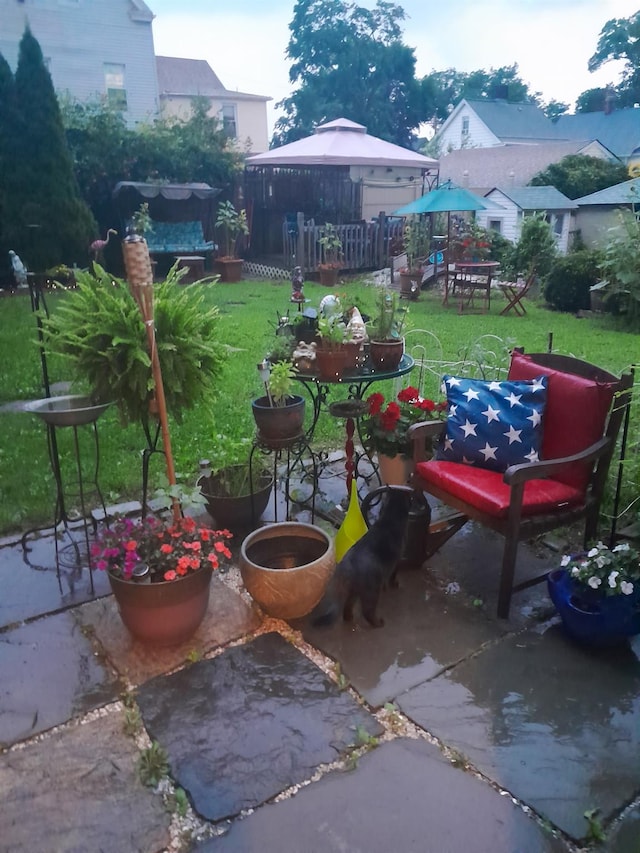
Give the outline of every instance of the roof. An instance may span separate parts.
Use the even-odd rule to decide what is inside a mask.
[[[540,108],[535,103],[510,103],[504,100],[473,100],[465,99],[467,104],[475,111],[478,116],[497,137],[503,140],[510,139],[535,140],[557,140],[558,136],[553,125]],[[597,138],[590,135],[584,136],[579,138]]]
[[[152,22],[155,16],[151,10],[143,0],[130,0],[131,4],[133,8],[131,16],[133,20]]]
[[[437,170],[438,161],[424,156],[416,152],[388,142],[366,133],[366,127],[344,118],[340,118],[334,121],[318,126],[313,135],[264,153],[248,157],[246,161],[247,166],[358,165],[384,165]]]
[[[619,157],[625,160],[629,157],[634,148],[640,145],[640,108],[626,108],[609,112],[599,112],[579,113],[571,115],[562,115],[554,125],[556,138],[575,139],[597,139]]]
[[[160,196],[167,199],[176,200],[184,200],[194,196],[201,199],[211,198],[215,197],[222,191],[205,183],[165,184],[154,184],[139,182],[122,181],[116,184],[112,193],[114,198],[119,196],[123,193],[136,193],[145,198],[151,199]]]
[[[252,99],[268,101],[270,97],[227,90],[207,61],[174,57],[157,56],[156,61],[159,92],[161,96],[174,95],[194,97],[198,96],[217,97],[224,95],[236,99]]]
[[[525,186],[537,174],[570,154],[585,153],[593,154],[595,150],[607,155],[611,153],[597,142],[573,141],[561,141],[526,145],[522,144],[453,150],[440,160],[440,180],[450,180],[459,185],[485,191],[496,186]]]
[[[578,206],[577,202],[570,199],[552,186],[539,186],[537,187],[515,187],[511,188],[497,187],[493,188],[497,190],[523,210],[543,210],[576,209]]]
[[[601,190],[582,197],[575,200],[579,206],[596,205],[611,205],[636,204],[640,202],[640,178],[636,178]]]

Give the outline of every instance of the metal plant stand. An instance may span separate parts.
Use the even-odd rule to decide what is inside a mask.
[[[254,505],[254,474],[255,454],[259,453],[263,456],[271,456],[273,468],[274,492],[274,521],[278,522],[277,496],[278,467],[284,465],[284,474],[285,520],[290,521],[290,512],[291,494],[290,487],[292,475],[297,468],[301,469],[303,479],[305,475],[305,458],[310,458],[312,473],[311,512],[311,524],[315,519],[315,495],[317,490],[318,474],[318,460],[309,443],[308,437],[304,434],[300,435],[289,441],[284,441],[280,444],[266,441],[258,434],[255,439],[249,457],[249,480],[252,505],[252,523],[255,528],[257,521]]]

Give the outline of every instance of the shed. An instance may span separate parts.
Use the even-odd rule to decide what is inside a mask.
[[[484,196],[504,207],[503,211],[495,210],[478,211],[476,215],[477,223],[486,228],[494,229],[513,242],[518,240],[522,220],[524,216],[542,212],[550,223],[554,233],[559,251],[566,254],[569,244],[569,235],[574,229],[574,213],[579,205],[552,186],[535,187],[493,188]]]
[[[619,224],[617,214],[620,209],[632,209],[640,204],[640,177],[604,189],[575,200],[578,207],[576,218],[576,226],[580,231],[582,238],[587,245],[595,247],[601,247],[605,245],[607,238],[607,232]]]
[[[381,211],[391,211],[419,197],[437,183],[438,161],[368,134],[364,126],[343,117],[319,126],[311,136],[249,158],[246,162],[245,187],[247,207],[253,222],[252,245],[257,251],[267,254],[279,253],[283,249],[282,227],[285,220],[295,221],[296,213],[303,212],[305,221],[340,224],[369,220]]]

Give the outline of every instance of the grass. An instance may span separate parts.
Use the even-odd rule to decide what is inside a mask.
[[[207,457],[215,465],[247,458],[255,428],[249,402],[262,392],[256,366],[270,348],[279,315],[298,310],[289,301],[289,282],[244,281],[238,284],[212,284],[207,298],[220,308],[222,340],[234,349],[220,381],[217,402],[210,410],[201,407],[185,413],[183,423],[170,426],[176,469],[188,481],[196,481],[199,458]],[[638,335],[618,328],[614,319],[603,315],[583,319],[549,311],[529,300],[527,317],[499,316],[504,303],[497,295],[488,314],[458,314],[453,307],[443,307],[437,294],[426,292],[409,305],[407,348],[422,340],[429,359],[455,363],[463,352],[473,353],[473,343],[482,337],[491,350],[500,343],[523,346],[528,351],[546,351],[552,334],[554,351],[575,355],[618,374],[638,357]],[[34,415],[5,411],[0,414],[3,438],[0,447],[0,533],[9,533],[52,521],[55,488],[47,452],[45,427]],[[21,294],[2,298],[0,346],[3,368],[0,374],[0,403],[44,397],[36,325],[27,295]],[[123,428],[113,408],[100,418],[100,485],[108,503],[141,496],[141,452],[145,445],[141,429],[134,425]],[[638,461],[640,418],[637,392],[623,486],[623,506],[640,495]],[[344,302],[353,299],[364,314],[373,312],[374,288],[358,279],[338,286]],[[322,414],[315,436],[317,445],[328,449],[343,445],[343,423]],[[62,471],[72,470],[73,454],[71,430],[57,430]],[[73,380],[69,365],[59,359],[48,360],[50,383]],[[310,305],[316,307],[328,290],[315,283],[305,283],[304,291]],[[439,365],[433,364],[433,372],[424,377],[425,393],[439,398]],[[159,486],[163,472],[162,456],[156,455],[151,466],[152,483]],[[47,294],[48,309],[54,312],[64,294]],[[347,388],[334,389],[331,400],[346,396]],[[390,396],[394,392],[390,383],[375,388]],[[418,383],[419,375],[415,370],[409,379],[413,385]],[[80,430],[84,445],[91,431]]]

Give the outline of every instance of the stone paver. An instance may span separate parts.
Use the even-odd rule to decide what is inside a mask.
[[[307,657],[276,633],[268,633],[242,646],[231,647],[214,659],[202,661],[169,676],[148,681],[136,694],[146,728],[168,753],[173,777],[189,794],[199,815],[215,822],[238,814],[242,809],[256,807],[282,791],[311,777],[318,765],[332,762],[350,745],[358,743],[357,728],[378,736],[383,730],[377,721],[345,692],[341,692]]]
[[[436,747],[424,741],[404,739],[383,744],[360,759],[355,771],[335,772],[299,792],[292,798],[266,807],[233,825],[226,836],[210,839],[194,849],[199,853],[245,853],[256,850],[266,853],[346,853],[462,853],[467,850],[476,853],[548,853],[566,850],[565,845],[547,834],[508,799],[474,776],[451,766]]]
[[[371,629],[359,614],[354,624],[346,623],[341,618],[329,628],[314,628],[308,621],[303,624],[303,633],[306,640],[338,661],[353,687],[372,705],[378,707],[393,699],[404,691],[434,676],[444,668],[462,659],[486,643],[501,636],[505,630],[498,623],[489,621],[483,615],[463,606],[454,596],[445,594],[434,585],[427,572],[408,570],[399,574],[400,588],[382,591],[378,612],[386,621],[382,629]]]
[[[638,853],[640,850],[640,803],[636,807],[631,809],[623,815],[619,823],[608,835],[607,842],[608,850],[612,853]]]
[[[83,634],[72,613],[63,612],[0,633],[1,674],[0,679],[0,746],[5,746],[34,735],[117,698],[121,686],[114,677],[96,658],[90,641]]]
[[[474,766],[577,840],[586,835],[585,810],[599,807],[603,820],[609,821],[623,805],[640,795],[640,660],[628,649],[597,654],[586,651],[565,637],[559,625],[511,636],[433,680],[415,688],[399,698],[398,705],[415,722],[467,757]]]
[[[86,851],[102,851],[106,853],[154,853],[165,848],[169,841],[169,816],[164,808],[161,797],[142,785],[137,776],[136,765],[139,753],[133,741],[123,733],[123,713],[112,713],[93,721],[53,733],[46,739],[0,755],[0,848],[6,853],[23,853],[27,851],[53,851],[57,853],[80,853]]]
[[[261,624],[261,619],[253,608],[244,601],[241,596],[222,582],[216,575],[211,583],[208,609],[205,618],[195,634],[186,642],[179,646],[164,649],[144,645],[132,637],[122,623],[115,600],[111,597],[92,602],[77,610],[77,615],[82,624],[91,631],[116,670],[132,684],[138,684],[147,679],[171,670],[184,663],[190,653],[195,652],[202,655],[214,648],[219,647],[250,633]]]

